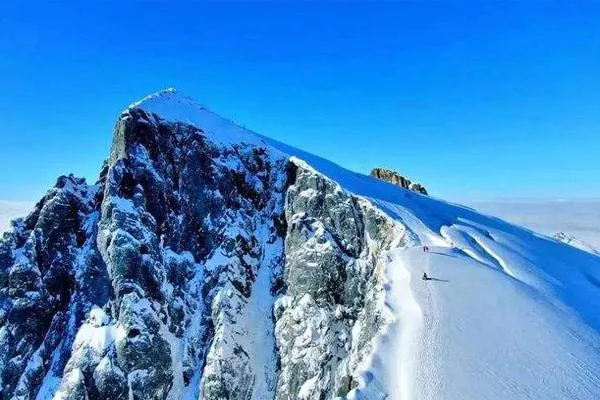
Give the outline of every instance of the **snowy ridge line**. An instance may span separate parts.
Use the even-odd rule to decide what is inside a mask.
[[[416,365],[420,362],[417,358],[423,327],[423,314],[411,287],[411,283],[415,278],[407,268],[403,265],[402,261],[396,262],[393,255],[386,267],[386,276],[391,277],[390,283],[396,287],[390,294],[396,295],[389,300],[393,310],[397,309],[396,313],[400,327],[399,339],[397,345],[397,350],[399,354],[394,357],[398,360],[392,375],[396,383],[396,387],[390,385],[392,395],[390,396],[391,400],[397,399],[408,400],[413,399],[415,379],[413,375]]]
[[[564,243],[571,246],[590,253],[596,255],[600,256],[600,250],[596,249],[590,244],[578,238],[574,235],[569,234],[564,232],[558,232],[551,237],[556,240]]]
[[[137,108],[154,115],[164,120],[174,123],[184,123],[197,127],[206,133],[208,139],[221,146],[231,146],[245,144],[253,145],[259,147],[267,147],[260,135],[228,119],[224,118],[210,110],[205,106],[198,103],[192,98],[182,94],[174,88],[169,88],[152,94],[141,100],[130,105],[124,112]]]

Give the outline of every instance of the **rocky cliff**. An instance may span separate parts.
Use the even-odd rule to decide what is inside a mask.
[[[128,107],[117,121],[110,155],[94,186],[71,176],[62,177],[25,219],[17,220],[0,241],[0,370],[2,399],[19,399],[329,399],[345,395],[357,385],[361,366],[372,350],[374,337],[392,320],[384,305],[383,251],[404,245],[405,229],[362,198],[353,195],[300,160],[271,147],[264,140],[169,90]]]
[[[398,173],[394,171],[382,168],[375,168],[371,170],[370,175],[376,178],[402,187],[419,193],[427,195],[428,193],[424,186],[418,183],[411,182],[410,180],[402,176]]]

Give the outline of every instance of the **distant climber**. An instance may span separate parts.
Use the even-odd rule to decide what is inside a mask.
[[[424,273],[422,279],[423,280],[425,281],[428,280],[432,279],[428,277],[426,273]]]
[[[428,252],[429,251],[429,247],[427,246],[423,246],[423,250],[424,252]]]

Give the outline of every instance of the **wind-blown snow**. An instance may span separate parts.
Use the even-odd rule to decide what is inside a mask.
[[[376,348],[360,379],[360,386],[349,394],[349,398],[432,399],[532,399],[600,399],[600,257],[596,256],[495,218],[479,214],[471,209],[412,192],[367,176],[346,170],[329,161],[251,132],[220,117],[173,90],[167,90],[132,105],[171,121],[190,123],[205,131],[209,140],[227,145],[243,142],[276,149],[283,154],[298,159],[351,192],[368,200],[408,232],[408,247],[389,252],[386,264],[386,304],[395,320],[378,340]],[[435,279],[421,281],[423,271]],[[262,309],[262,304],[253,298],[258,311]],[[422,250],[424,245],[431,247],[429,253]]]

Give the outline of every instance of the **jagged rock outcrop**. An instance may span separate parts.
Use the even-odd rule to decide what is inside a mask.
[[[394,171],[382,168],[375,168],[371,170],[370,175],[374,177],[416,192],[427,195],[428,193],[424,186],[418,183],[413,182]]]
[[[374,337],[392,318],[386,314],[381,259],[385,250],[403,245],[404,228],[364,200],[350,193],[303,162],[268,146],[265,142],[199,106],[193,106],[202,120],[170,119],[169,107],[191,107],[185,100],[168,91],[159,95],[160,103],[139,103],[127,109],[117,121],[111,152],[96,185],[71,176],[61,177],[28,217],[19,221],[0,240],[0,374],[3,399],[281,399],[331,399],[344,395],[356,385],[363,361],[370,354]]]
[[[418,183],[412,183],[409,185],[409,189],[416,192],[426,195],[428,194],[428,193],[424,186]]]

